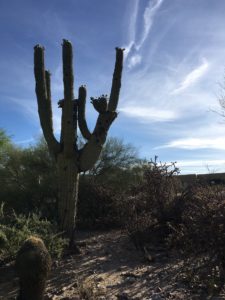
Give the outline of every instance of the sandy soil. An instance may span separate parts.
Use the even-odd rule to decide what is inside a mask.
[[[193,291],[188,288],[188,283],[184,280],[183,271],[184,261],[176,255],[170,253],[170,255],[158,247],[149,248],[148,252],[144,253],[135,249],[127,236],[119,231],[111,231],[106,233],[98,232],[79,232],[77,238],[79,246],[81,250],[81,254],[77,255],[68,255],[63,259],[54,261],[51,275],[48,281],[45,299],[57,300],[62,299],[67,300],[71,299],[76,300],[83,299],[116,300],[129,300],[134,299],[139,300],[188,299],[225,299],[225,295],[210,297],[205,294],[203,290],[197,289]],[[15,275],[13,264],[0,268],[0,299],[15,299],[18,289],[18,280]]]

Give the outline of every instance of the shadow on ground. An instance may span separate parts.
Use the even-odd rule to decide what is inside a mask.
[[[134,299],[138,300],[150,299],[154,300],[173,299],[213,299],[201,294],[201,291],[189,291],[187,283],[182,278],[182,270],[184,261],[174,255],[170,256],[160,248],[149,248],[149,255],[147,258],[141,251],[137,251],[127,236],[118,231],[112,231],[108,232],[77,232],[77,238],[78,244],[81,250],[81,254],[77,255],[68,255],[63,259],[54,261],[46,292],[45,300],[72,299],[90,299],[127,300]],[[0,268],[0,299],[15,299],[18,288],[18,280],[14,271],[13,265],[11,265]]]

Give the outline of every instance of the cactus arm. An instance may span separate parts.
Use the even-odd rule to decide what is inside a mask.
[[[96,137],[93,135],[92,134],[90,140],[86,143],[82,149],[80,150],[78,160],[78,168],[79,172],[85,172],[92,168],[96,162],[102,150],[103,145],[102,144],[97,142]]]
[[[119,98],[119,94],[121,85],[121,80],[123,65],[123,49],[119,48],[116,48],[116,60],[115,65],[112,82],[112,85],[109,102],[108,104],[107,101],[106,96],[103,95],[97,99],[91,98],[93,106],[99,113],[95,128],[92,134],[90,139],[79,152],[79,157],[78,161],[79,165],[79,171],[84,172],[92,168],[98,159],[107,136],[108,129],[109,129],[112,123],[117,116],[116,110]]]
[[[90,139],[84,146],[80,151],[79,158],[79,170],[80,172],[84,172],[92,168],[98,159],[107,136],[107,133],[112,123],[117,116],[117,112],[111,112],[107,111],[107,112],[99,114],[94,131],[93,132]]]
[[[104,144],[107,136],[107,133],[112,123],[117,116],[117,112],[113,112],[107,111],[104,113],[99,114],[96,124],[96,125],[94,129],[93,134],[95,136],[96,140],[97,143]]]
[[[45,73],[46,87],[46,92],[47,98],[51,103],[51,81],[49,80],[51,80],[50,76],[51,78],[51,74],[50,71],[46,70],[45,69]]]
[[[74,123],[74,118],[73,101],[74,97],[73,92],[73,83],[74,79],[73,72],[73,63],[72,44],[67,40],[63,40],[62,48],[63,62],[63,71],[64,93],[64,101],[62,109],[62,124],[61,137],[61,141],[63,145],[64,152],[66,156],[70,157],[74,154],[75,144],[76,142],[77,124]]]
[[[60,149],[60,145],[54,136],[53,130],[52,115],[51,101],[50,82],[50,75],[49,71],[45,71],[44,60],[44,48],[37,44],[34,48],[34,71],[36,83],[36,91],[38,107],[38,111],[40,119],[40,121],[44,136],[47,142],[50,152],[56,156],[58,152],[59,154]]]
[[[79,89],[78,102],[78,123],[81,133],[85,139],[89,140],[91,138],[91,134],[88,128],[85,115],[86,96],[86,90],[85,86],[81,86]]]
[[[109,100],[108,109],[110,111],[116,111],[117,106],[118,104],[120,88],[121,88],[121,81],[123,65],[123,53],[124,49],[118,48],[116,48],[116,59],[114,71],[113,75],[111,91]]]

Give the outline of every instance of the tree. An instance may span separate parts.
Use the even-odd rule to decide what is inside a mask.
[[[7,155],[8,149],[12,147],[12,143],[10,137],[6,134],[5,130],[4,130],[0,128],[0,167],[1,169],[4,165],[7,159]]]
[[[140,159],[138,159],[137,149],[133,145],[124,143],[123,140],[115,137],[108,138],[96,163],[92,169],[90,170],[90,174],[98,176],[105,176],[105,174],[109,174],[109,171],[130,169],[140,162]]]
[[[73,74],[73,61],[72,44],[67,40],[63,40],[62,48],[63,64],[64,99],[58,102],[59,106],[62,110],[61,129],[61,134],[60,141],[57,141],[53,132],[51,99],[50,72],[45,69],[44,58],[44,48],[38,44],[34,48],[34,69],[36,84],[36,91],[40,121],[44,136],[48,145],[49,150],[55,159],[58,172],[58,210],[59,226],[66,234],[70,239],[73,244],[78,191],[79,173],[85,172],[93,167],[100,154],[109,129],[112,123],[117,116],[116,108],[118,103],[121,84],[122,69],[123,61],[123,49],[116,48],[116,59],[110,96],[108,101],[107,96],[103,95],[98,98],[91,98],[93,106],[99,114],[95,127],[92,134],[88,128],[85,116],[86,92],[85,86],[79,87],[78,99],[74,99],[73,84],[74,79]],[[87,142],[82,149],[78,149],[77,142],[77,127],[79,126],[81,133]]]
[[[33,211],[40,213],[42,215],[51,219],[56,215],[55,210],[55,205],[57,197],[55,179],[56,173],[55,166],[52,159],[49,154],[47,146],[44,140],[40,138],[35,145],[24,149],[12,144],[4,150],[4,154],[5,160],[1,159],[0,172],[0,180],[1,184],[0,195],[0,201],[4,201],[8,209],[12,208],[18,213],[28,214]]]

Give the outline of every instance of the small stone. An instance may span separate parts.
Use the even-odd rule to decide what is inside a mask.
[[[162,296],[159,294],[153,294],[150,299],[151,300],[163,300]]]
[[[135,282],[137,280],[133,277],[129,277],[125,278],[124,282],[129,283],[131,284]]]
[[[80,300],[80,296],[76,295],[78,296],[73,296],[72,298],[70,297],[64,297],[60,299],[62,300]]]
[[[98,282],[102,282],[104,280],[103,277],[99,276],[101,277],[99,277],[95,280]]]
[[[52,266],[53,268],[57,268],[59,265],[60,264],[58,260],[54,260],[56,261],[53,261]]]
[[[129,298],[127,294],[126,293],[122,293],[117,295],[116,295],[118,300],[129,300]]]

